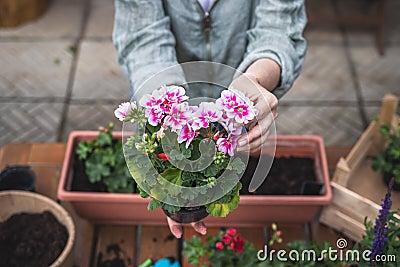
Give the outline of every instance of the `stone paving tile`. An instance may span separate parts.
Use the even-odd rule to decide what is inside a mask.
[[[1,43],[0,54],[1,61],[0,76],[0,96],[12,96],[29,97],[33,96],[38,97],[53,96],[64,97],[66,91],[72,56],[68,51],[69,42],[60,41],[58,42],[16,42],[18,43],[9,42]]]
[[[13,37],[17,38],[30,37],[54,37],[73,38],[77,37],[81,26],[81,21],[83,13],[84,0],[52,0],[45,14],[37,20],[20,26],[15,28],[0,29],[0,38],[5,37]]]
[[[57,137],[57,132],[60,122],[62,107],[62,103],[1,103],[0,106],[0,131],[0,147],[11,142],[55,142]]]
[[[114,113],[115,108],[117,108],[119,103],[113,104],[107,104],[96,102],[92,103],[80,104],[70,104],[66,122],[64,132],[62,136],[63,140],[61,141],[66,141],[68,136],[71,131],[76,130],[97,130],[101,126],[107,126],[110,122],[115,124],[114,130],[122,130],[122,122],[115,118]]]
[[[375,48],[370,46],[366,47],[352,46],[350,48],[352,60],[354,61],[360,84],[362,93],[364,100],[371,101],[381,101],[381,100],[385,93],[392,93],[400,97],[400,47],[387,47],[386,50],[385,56],[381,57],[376,53]]]
[[[353,107],[310,107],[288,106],[282,106],[278,108],[279,116],[276,121],[277,134],[308,134],[319,135],[324,138],[325,145],[342,145],[340,146],[352,145],[355,143],[362,131],[362,125],[358,109]]]
[[[117,62],[117,53],[111,41],[109,42],[91,42],[85,41],[82,44],[79,56],[75,80],[72,97],[75,98],[94,99],[98,98],[103,99],[130,100],[130,89],[128,81],[124,77],[120,68]]]
[[[356,96],[351,77],[349,68],[344,49],[343,47],[323,45],[309,45],[307,54],[301,75],[296,81],[293,87],[284,97],[281,101],[306,100],[327,100],[331,101],[340,100],[355,100]]]
[[[106,37],[111,40],[114,18],[114,1],[106,0],[96,0],[91,2],[91,9],[89,18],[85,34],[85,37]]]

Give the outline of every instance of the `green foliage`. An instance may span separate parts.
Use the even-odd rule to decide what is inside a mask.
[[[396,183],[400,183],[400,125],[396,129],[392,129],[387,125],[382,125],[379,130],[385,139],[386,146],[384,150],[373,157],[372,162],[372,168],[377,172],[383,174],[387,173],[393,175]]]
[[[108,192],[119,193],[131,193],[135,192],[135,184],[126,165],[123,153],[122,142],[119,140],[115,140],[112,136],[113,124],[109,124],[108,128],[100,128],[99,133],[96,140],[86,141],[80,141],[76,149],[76,153],[78,156],[79,160],[83,161],[85,166],[85,171],[91,183],[101,182],[105,184]]]
[[[239,234],[236,233],[233,235],[228,234],[232,228],[227,231],[223,230],[213,236],[208,236],[204,243],[201,238],[194,236],[190,239],[184,241],[182,253],[185,255],[187,262],[194,266],[199,266],[204,267],[208,266],[217,267],[249,267],[266,266],[257,259],[257,252],[254,247],[254,245],[247,241],[242,239]],[[235,242],[243,242],[240,250],[231,249],[231,244]],[[223,242],[223,237],[225,234],[230,240],[226,243]],[[218,242],[221,247],[218,250],[216,246]]]

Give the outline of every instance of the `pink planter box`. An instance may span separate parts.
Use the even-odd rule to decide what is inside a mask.
[[[329,179],[326,155],[322,138],[315,136],[277,136],[276,156],[296,156],[313,158],[315,163],[317,180],[324,184],[324,195],[308,196],[295,195],[291,196],[247,195],[242,196],[238,207],[225,218],[215,218],[210,216],[205,219],[206,224],[210,226],[259,226],[268,225],[272,222],[283,224],[295,224],[308,222],[315,218],[322,206],[330,203],[332,197]],[[166,224],[166,218],[161,209],[153,211],[147,211],[147,205],[150,199],[143,199],[137,194],[94,193],[90,192],[74,192],[70,191],[73,174],[72,168],[75,148],[80,140],[94,140],[99,132],[93,131],[74,131],[69,135],[58,191],[58,198],[63,201],[70,202],[79,216],[96,223],[113,224],[142,224],[155,225]],[[122,137],[122,132],[117,132],[113,135],[117,138]]]

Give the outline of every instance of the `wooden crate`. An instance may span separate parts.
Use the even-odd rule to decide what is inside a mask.
[[[345,158],[340,158],[336,167],[331,184],[333,195],[333,199],[332,204],[324,208],[320,217],[320,222],[334,228],[355,241],[360,241],[365,232],[364,221],[365,216],[374,221],[377,217],[380,206],[381,200],[385,195],[387,187],[384,183],[381,175],[374,172],[371,167],[371,156],[384,149],[384,141],[378,130],[382,124],[394,127],[398,127],[400,120],[396,114],[396,110],[398,105],[398,98],[393,95],[389,94],[384,96],[378,117],[379,121],[372,121],[350,152]],[[400,192],[393,192],[392,195],[393,204],[392,208],[395,210],[400,208]]]

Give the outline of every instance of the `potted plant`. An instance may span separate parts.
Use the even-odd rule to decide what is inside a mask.
[[[58,190],[58,197],[60,200],[70,202],[77,214],[83,218],[99,223],[142,223],[151,220],[161,221],[165,219],[162,213],[149,214],[147,207],[149,201],[142,199],[139,195],[135,193],[137,190],[135,182],[132,178],[126,165],[122,149],[122,132],[112,132],[113,126],[112,124],[105,128],[100,128],[99,132],[93,131],[73,131],[70,135],[67,144]]]
[[[223,91],[220,98],[213,102],[205,102],[190,106],[183,87],[171,86],[155,90],[152,94],[145,95],[140,101],[140,106],[135,103],[124,103],[115,111],[116,115],[121,121],[133,123],[134,129],[125,142],[124,150],[129,168],[138,185],[142,197],[152,197],[149,207],[150,211],[161,207],[168,217],[178,222],[187,223],[201,220],[210,214],[214,217],[225,217],[239,204],[239,192],[241,188],[240,175],[245,170],[245,165],[239,157],[235,157],[234,151],[241,132],[241,126],[253,119],[256,113],[253,103],[243,95],[233,89]]]
[[[75,240],[75,228],[73,220],[66,210],[56,202],[42,195],[32,192],[7,190],[0,192],[0,233],[0,255],[2,266],[30,266],[73,267],[73,248]]]
[[[400,127],[393,129],[387,125],[382,125],[379,129],[385,140],[386,144],[385,148],[377,154],[372,158],[372,166],[373,170],[383,175],[384,182],[385,181],[387,185],[393,176],[395,179],[393,190],[400,191]]]
[[[202,216],[206,216],[205,221],[209,226],[264,226],[274,221],[281,223],[304,223],[314,219],[322,206],[330,203],[331,197],[326,155],[322,138],[318,136],[301,136],[287,135],[270,137],[276,142],[271,142],[261,153],[269,158],[282,159],[293,157],[312,159],[308,163],[311,167],[311,182],[303,187],[314,188],[312,195],[299,192],[269,195],[245,192],[257,166],[269,165],[262,158],[254,154],[245,170],[243,162],[247,161],[240,154],[228,155],[234,151],[226,142],[222,142],[228,133],[224,127],[215,122],[209,123],[209,129],[202,129],[196,133],[188,146],[185,140],[174,147],[170,141],[177,141],[179,135],[149,123],[150,114],[143,108],[134,107],[133,103],[124,103],[114,113],[124,122],[124,132],[113,132],[113,138],[119,140],[123,139],[124,152],[132,176],[137,178],[137,188],[141,194],[80,191],[72,191],[72,185],[76,170],[72,167],[77,159],[76,150],[80,141],[95,140],[99,133],[91,131],[74,131],[69,135],[58,191],[59,199],[70,202],[80,216],[101,223],[119,223],[166,224],[164,212],[172,216],[179,207],[180,213],[185,211],[185,206],[189,206],[191,214],[195,209]],[[172,205],[179,193],[183,194],[182,188],[173,187],[165,193],[166,186],[162,185],[151,192],[151,184],[159,178],[168,182],[188,184],[194,177],[198,184],[203,187],[194,196],[208,196],[200,191],[214,186],[224,179],[214,179],[214,172],[221,172],[224,168],[228,177],[234,177],[234,179],[226,179],[229,186],[205,204],[214,202],[213,209],[205,207],[198,208],[190,204],[190,196],[185,191],[187,203]],[[196,159],[200,150],[215,150],[218,145],[214,138],[218,139],[217,131],[223,132],[219,144],[224,151],[218,151],[204,163],[212,166],[203,171],[197,161],[191,168],[198,166],[196,171],[167,170],[175,166],[182,166]],[[295,179],[302,165],[290,168],[283,162],[281,166],[295,171],[287,174],[290,180]],[[150,167],[149,162],[157,169],[156,173],[142,173]],[[269,182],[279,180],[279,177],[269,177],[265,183],[265,187],[269,187]],[[242,175],[243,184],[239,203],[239,195],[241,184],[239,179]],[[203,135],[209,135],[209,142],[199,135],[201,130]],[[154,150],[143,157],[143,149]],[[148,196],[155,194],[159,199],[151,200]],[[218,217],[207,216],[210,212]],[[240,135],[231,135],[236,139]],[[268,171],[260,173],[266,176]],[[164,210],[158,209],[160,205]],[[174,196],[172,200],[167,198]],[[235,212],[231,212],[237,206]]]

